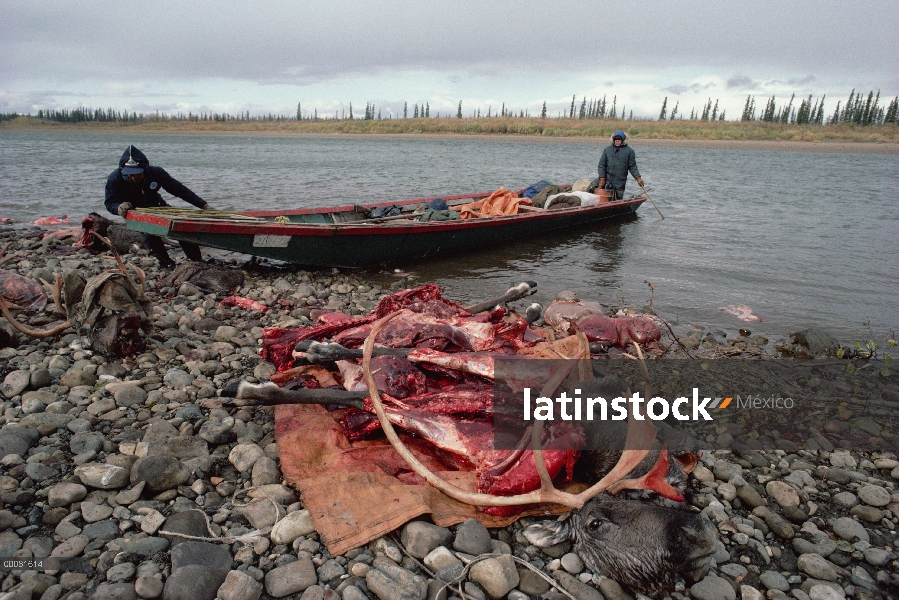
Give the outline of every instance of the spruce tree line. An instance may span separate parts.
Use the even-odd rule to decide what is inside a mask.
[[[755,121],[788,124],[830,125],[840,123],[851,123],[862,126],[899,124],[899,95],[885,106],[881,104],[879,90],[865,95],[853,89],[845,103],[838,102],[835,110],[830,117],[825,117],[824,106],[826,95],[816,100],[811,94],[795,106],[795,94],[784,104],[778,105],[775,96],[768,98],[764,108],[759,110],[754,96],[748,95],[739,120],[744,122]],[[149,122],[182,121],[212,121],[216,122],[239,121],[338,120],[346,118],[354,119],[352,104],[349,104],[349,114],[336,112],[332,117],[320,116],[316,108],[312,114],[303,115],[302,103],[298,103],[295,116],[274,115],[250,115],[249,111],[236,114],[208,112],[168,115],[159,111],[149,114],[96,108],[54,109],[38,111],[37,118],[65,123],[98,122],[137,124]],[[585,95],[579,104],[574,94],[569,107],[558,114],[556,118],[583,119],[633,119],[633,110],[628,114],[625,107],[617,108],[617,96],[614,96],[610,107],[605,94],[602,99],[588,99]],[[688,120],[711,121],[725,121],[725,111],[718,112],[719,100],[709,98],[700,111],[692,108]],[[514,111],[502,103],[500,112],[493,113],[492,106],[488,107],[486,117],[531,118],[527,110]],[[663,99],[658,121],[685,119],[679,112],[679,101],[668,114],[668,96]],[[411,119],[431,118],[429,103],[413,104]],[[384,118],[380,109],[375,112],[375,103],[367,102],[363,120],[380,120]],[[16,118],[17,113],[0,113],[0,122]],[[547,104],[544,100],[540,113],[540,119],[552,118],[547,114]],[[408,102],[403,102],[402,119],[409,118]],[[462,103],[460,99],[454,117],[463,118]],[[471,118],[481,118],[481,108],[471,113]]]
[[[868,95],[857,94],[853,88],[844,106],[838,101],[834,112],[829,118],[825,118],[824,109],[825,95],[813,101],[812,95],[801,101],[798,107],[794,107],[795,93],[784,105],[778,106],[774,96],[768,99],[764,108],[757,117],[755,99],[752,95],[747,96],[740,121],[755,121],[791,124],[831,125],[841,123],[852,123],[863,126],[869,126],[899,123],[899,95],[885,107],[880,105],[880,91],[870,91]]]
[[[626,114],[625,108],[623,105],[620,114],[617,108],[617,96],[613,96],[613,101],[611,107],[607,104],[607,97],[605,94],[602,99],[589,99],[585,96],[583,97],[579,107],[576,107],[576,95],[573,95],[570,107],[568,113],[568,118],[581,120],[588,119],[615,119],[620,118],[624,119]],[[545,101],[544,103],[544,113],[545,111]]]
[[[91,109],[82,107],[71,110],[65,109],[57,110],[53,109],[47,110],[39,109],[36,118],[65,123],[97,122],[137,124],[155,122],[182,121],[214,121],[218,122],[233,121],[287,121],[293,118],[285,116],[272,114],[251,116],[248,111],[235,115],[227,113],[202,113],[194,114],[190,111],[186,114],[180,112],[173,115],[158,112],[150,114],[122,111],[117,111],[111,108],[107,109]]]

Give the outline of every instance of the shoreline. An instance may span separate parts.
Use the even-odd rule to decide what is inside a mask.
[[[149,129],[142,127],[98,127],[84,128],[65,125],[54,125],[50,127],[0,127],[0,131],[60,132],[192,136],[292,137],[329,138],[339,137],[356,139],[360,138],[426,140],[463,140],[605,145],[609,142],[606,136],[554,136],[494,133],[364,133],[281,131],[272,130],[182,131],[163,129]],[[646,137],[635,134],[628,138],[635,148],[642,146],[706,149],[794,152],[804,152],[899,155],[899,142],[863,142],[848,140],[810,141],[775,139],[701,139]]]
[[[354,273],[245,269],[239,293],[269,307],[266,313],[221,303],[224,292],[200,289],[200,280],[164,281],[153,257],[128,253],[121,260],[145,273],[153,327],[142,352],[123,359],[85,346],[77,329],[44,339],[17,334],[15,345],[0,349],[0,455],[4,469],[0,509],[0,543],[17,559],[66,556],[90,567],[64,573],[12,570],[3,581],[11,598],[31,597],[38,584],[51,592],[41,597],[75,600],[122,598],[177,598],[201,576],[207,592],[189,597],[239,600],[290,597],[361,599],[400,597],[400,590],[377,595],[375,587],[398,574],[422,589],[439,589],[443,582],[403,555],[414,543],[418,555],[437,553],[461,569],[462,559],[495,560],[495,553],[524,557],[548,579],[497,568],[466,576],[466,589],[504,590],[492,596],[523,600],[544,597],[554,585],[578,598],[626,598],[620,584],[584,565],[568,542],[546,553],[521,538],[522,522],[487,528],[476,520],[446,527],[413,521],[334,556],[327,549],[328,540],[316,527],[315,499],[298,493],[296,446],[287,433],[288,410],[277,416],[270,406],[227,405],[223,392],[232,380],[259,383],[274,380],[275,366],[258,355],[263,328],[311,326],[322,312],[344,311],[355,316],[367,315],[384,296],[407,286],[405,280],[381,285]],[[818,431],[802,444],[772,437],[757,451],[747,446],[766,433],[754,425],[729,422],[716,441],[733,449],[705,451],[688,479],[688,509],[708,519],[715,531],[716,549],[709,573],[697,583],[679,581],[671,586],[696,598],[763,597],[760,590],[801,591],[813,599],[864,584],[874,598],[886,598],[899,582],[890,565],[897,557],[899,459],[891,452],[873,456],[865,450],[841,451]],[[67,251],[72,239],[17,235],[0,230],[5,256],[21,256],[6,267],[25,277],[51,279],[66,267],[92,277],[112,267],[111,255]],[[860,418],[875,436],[889,407],[846,404],[821,416],[819,430],[832,434]],[[50,301],[42,311],[26,311],[19,319],[32,328],[49,329],[59,320]],[[808,389],[833,383],[823,374]]]

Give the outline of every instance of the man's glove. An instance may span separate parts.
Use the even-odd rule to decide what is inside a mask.
[[[218,213],[218,210],[214,208],[214,207],[207,203],[207,204],[203,206],[201,210],[208,211],[217,211]]]
[[[133,210],[134,206],[129,202],[125,202],[120,204],[117,210],[118,216],[124,217],[129,210]]]

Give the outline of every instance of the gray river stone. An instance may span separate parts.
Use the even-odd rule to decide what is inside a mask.
[[[163,600],[215,600],[218,589],[224,581],[226,576],[210,570],[200,565],[190,565],[173,570],[166,582],[163,591]]]
[[[316,584],[318,580],[314,564],[310,558],[302,557],[297,560],[271,570],[265,576],[265,589],[268,594],[276,598],[280,598],[301,592]],[[369,588],[378,593],[376,589],[369,584]],[[369,572],[370,576],[377,568]],[[424,600],[423,594],[419,600]]]
[[[690,587],[690,595],[698,600],[736,600],[736,593],[729,581],[714,574],[709,574],[697,583]]]
[[[96,432],[80,432],[73,435],[69,443],[69,447],[74,454],[80,454],[91,451],[98,452],[103,448],[104,436]]]
[[[132,486],[144,480],[148,491],[159,492],[175,488],[187,481],[190,476],[190,471],[181,461],[174,457],[165,455],[148,456],[138,459],[131,468],[130,479]]]
[[[4,457],[11,454],[18,455],[23,457],[27,454],[30,444],[24,437],[15,433],[8,429],[0,430],[0,458]]]
[[[20,394],[29,386],[30,382],[31,374],[29,370],[18,370],[10,372],[5,378],[3,382],[0,386],[0,391],[6,398],[10,399]]]
[[[458,551],[473,555],[479,555],[491,551],[491,542],[490,533],[484,525],[475,519],[470,518],[458,526],[453,544],[453,548]]]
[[[870,537],[862,524],[848,517],[839,517],[833,523],[833,532],[840,538],[852,542],[859,540],[870,543]]]

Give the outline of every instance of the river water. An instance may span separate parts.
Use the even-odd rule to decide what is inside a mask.
[[[453,299],[465,303],[503,292],[508,286],[528,278],[540,284],[534,299],[547,305],[558,291],[570,289],[585,299],[641,307],[651,299],[657,312],[683,330],[694,323],[731,333],[743,326],[776,339],[808,326],[826,329],[847,343],[874,335],[882,341],[899,327],[899,155],[704,149],[645,146],[636,143],[638,164],[664,221],[647,201],[634,219],[575,232],[557,233],[494,249],[428,262],[389,265],[364,272],[367,278],[391,283],[397,270],[411,274],[410,284],[435,282]],[[501,138],[384,138],[336,136],[267,136],[0,131],[0,216],[26,222],[45,216],[68,216],[77,222],[90,211],[102,211],[104,183],[127,144],[132,143],[219,210],[242,210],[325,206],[521,188],[541,179],[562,183],[592,177],[604,142],[505,140]],[[745,304],[765,321],[746,324],[719,308]],[[173,206],[187,206],[178,199],[170,199]]]

